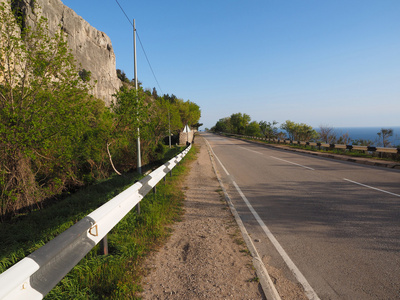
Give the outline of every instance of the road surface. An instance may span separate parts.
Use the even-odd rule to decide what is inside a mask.
[[[231,198],[276,284],[284,280],[289,280],[302,285],[309,299],[400,299],[400,170],[387,169],[333,160],[282,150],[235,139],[205,133],[201,135],[207,139],[216,157],[218,171]]]

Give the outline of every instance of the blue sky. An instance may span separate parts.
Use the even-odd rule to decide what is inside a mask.
[[[400,0],[251,0],[247,1],[225,0],[180,1],[150,0],[142,1],[118,0],[128,16],[135,19],[138,33],[163,93],[174,94],[181,99],[193,101],[201,107],[203,127],[212,127],[219,119],[238,112],[247,113],[255,120],[276,121],[282,123],[286,120],[309,124],[317,128],[321,125],[336,127],[365,126],[400,126]],[[132,28],[115,0],[104,1],[84,0],[64,0],[63,3],[71,8],[97,29],[103,31],[111,38],[117,61],[117,68],[124,70],[129,78],[133,78],[133,45]],[[145,88],[155,88],[161,93],[138,41],[138,78]]]

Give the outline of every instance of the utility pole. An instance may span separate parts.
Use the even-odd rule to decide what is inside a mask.
[[[137,68],[136,49],[136,32],[135,19],[133,19],[133,30],[134,50],[134,73],[135,83],[136,95],[136,99],[138,96],[138,87]],[[142,174],[141,167],[141,159],[140,140],[140,130],[138,125],[137,132],[138,130],[137,145],[137,170],[139,174]],[[137,101],[138,103],[138,98]]]
[[[169,128],[169,148],[171,148],[171,135],[170,120],[170,111],[168,107],[168,114]]]

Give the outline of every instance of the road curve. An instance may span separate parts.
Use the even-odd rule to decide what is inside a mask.
[[[400,299],[400,171],[356,164],[271,148],[240,140],[223,137],[207,133],[203,133],[219,162],[218,170],[231,198],[266,265],[267,269],[272,270],[277,283],[283,279],[301,283],[310,299]],[[288,265],[288,259],[294,264]],[[272,236],[267,236],[268,230]]]

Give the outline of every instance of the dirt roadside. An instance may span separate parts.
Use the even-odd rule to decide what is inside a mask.
[[[152,253],[146,260],[145,266],[149,273],[142,279],[143,291],[141,295],[144,299],[265,299],[255,271],[252,264],[252,259],[246,247],[236,223],[221,193],[219,183],[213,171],[211,162],[204,139],[199,136],[196,140],[196,145],[199,149],[198,158],[192,163],[190,172],[183,184],[186,194],[184,220],[173,225],[173,233],[165,245],[157,252]]]

